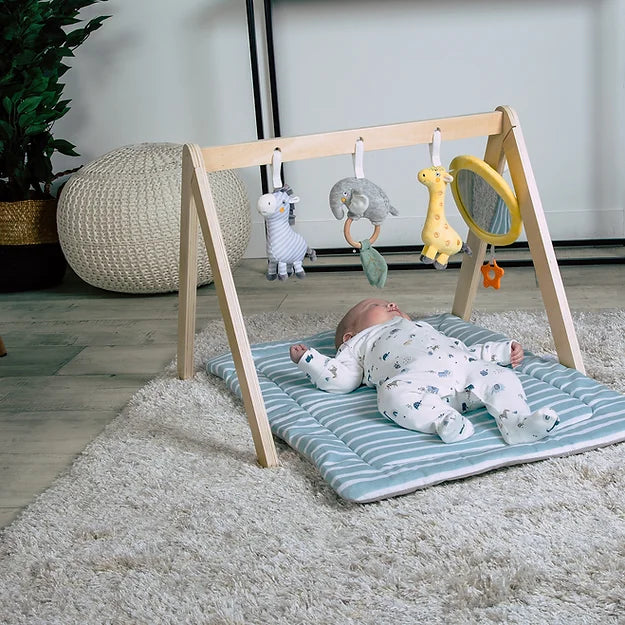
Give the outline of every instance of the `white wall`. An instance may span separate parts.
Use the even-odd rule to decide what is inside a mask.
[[[624,237],[623,136],[624,36],[625,4],[622,0],[510,1],[491,0],[432,2],[420,1],[275,1],[274,8],[282,135],[290,135],[486,111],[507,103],[518,111],[553,239]],[[378,245],[421,245],[420,233],[427,206],[427,190],[415,181],[416,171],[430,164],[426,145],[409,149],[365,154],[365,175],[384,188],[402,216],[386,220]],[[287,179],[302,200],[298,208],[298,228],[313,247],[345,246],[340,223],[328,221],[327,192],[336,179],[353,175],[351,157],[288,164]],[[482,155],[485,141],[445,142],[443,136],[442,157],[444,165],[461,152]],[[466,230],[448,193],[447,213],[455,226]]]
[[[625,0],[518,0],[506,2],[495,0],[428,2],[421,0],[273,0],[282,134],[290,135],[491,110],[499,104],[509,104],[518,110],[553,238],[625,237],[624,213],[623,150],[625,135],[620,117],[625,109]],[[189,0],[173,3],[166,0],[111,0],[83,11],[83,17],[104,13],[114,15],[75,52],[65,94],[73,100],[71,112],[55,126],[55,134],[76,143],[80,159],[56,158],[58,170],[78,165],[119,146],[147,141],[197,142],[205,146],[254,140],[256,136],[244,0]],[[379,245],[417,245],[427,202],[426,190],[413,179],[417,170],[428,164],[427,146],[365,154],[365,174],[385,189],[402,215],[386,221]],[[350,157],[286,164],[287,179],[301,198],[297,227],[315,248],[343,246],[341,227],[327,209],[327,194],[334,181],[353,174]],[[483,153],[484,141],[445,143],[443,136],[443,163],[460,153]],[[254,229],[248,256],[262,256],[264,247],[262,221],[253,209]],[[253,204],[260,191],[258,167],[241,171]],[[448,213],[463,228],[449,195]]]
[[[143,142],[194,142],[205,146],[256,140],[256,134],[245,8],[244,0],[186,0],[179,2],[164,0],[111,0],[83,10],[80,17],[108,14],[112,16],[76,50],[76,58],[71,60],[72,69],[66,74],[66,96],[72,99],[72,110],[55,125],[55,135],[69,140],[77,146],[80,158],[59,157],[55,159],[56,170],[76,167],[120,146]],[[253,199],[260,194],[260,177],[258,167],[240,171]],[[255,255],[264,254],[264,241],[256,245]]]

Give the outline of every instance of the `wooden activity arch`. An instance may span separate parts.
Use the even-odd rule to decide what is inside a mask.
[[[276,466],[278,461],[245,326],[214,203],[207,172],[270,164],[275,149],[280,148],[283,162],[351,154],[358,139],[363,138],[368,151],[430,143],[437,127],[447,141],[482,136],[488,137],[484,160],[496,170],[502,173],[506,160],[517,197],[532,259],[560,363],[584,373],[583,363],[560,273],[518,117],[511,107],[501,106],[492,112],[291,137],[280,137],[246,143],[204,148],[186,143],[183,149],[182,181],[178,345],[178,374],[183,380],[192,376],[197,290],[197,250],[198,224],[203,234],[224,322],[259,463],[266,467]],[[473,251],[472,257],[464,254],[451,312],[462,319],[469,320],[480,279],[487,244],[470,230],[466,241]]]

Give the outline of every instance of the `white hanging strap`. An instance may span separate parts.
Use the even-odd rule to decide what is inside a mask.
[[[283,186],[281,176],[281,172],[282,158],[280,149],[276,148],[274,151],[272,158],[272,168],[273,188],[278,189]]]
[[[355,147],[355,151],[353,157],[355,176],[356,178],[360,179],[364,178],[364,169],[363,165],[364,155],[364,142],[360,137],[356,142]]]
[[[493,266],[495,262],[495,246],[492,244],[490,244],[490,265]]]
[[[440,156],[441,138],[441,132],[439,128],[436,128],[433,134],[433,138],[431,143],[429,144],[429,148],[432,165],[437,167],[442,165]]]

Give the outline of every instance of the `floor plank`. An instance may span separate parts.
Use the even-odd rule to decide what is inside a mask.
[[[0,508],[6,508],[23,507],[29,504],[35,496],[41,493],[50,485],[53,480],[70,466],[77,454],[75,451],[70,453],[16,454],[6,453],[0,454],[0,475],[3,481],[1,493]]]
[[[17,346],[31,348],[35,346],[91,346],[175,344],[177,340],[177,324],[174,319],[167,323],[155,323],[151,320],[143,319],[125,319],[107,320],[96,319],[73,321],[57,320],[19,321],[3,323],[3,341],[13,348]],[[198,314],[198,320],[208,320],[207,314]],[[219,317],[216,310],[213,318]]]
[[[120,375],[137,374],[143,375],[148,374],[155,375],[174,359],[177,346],[175,342],[163,345],[140,345],[92,346],[84,348],[72,360],[57,371],[57,376],[78,376],[83,375],[106,374]]]
[[[3,398],[2,409],[3,414],[26,411],[75,410],[121,410],[136,390],[145,384],[153,375],[147,372],[143,374],[119,375],[49,376],[16,377],[22,384],[7,393]]]
[[[33,412],[27,411],[18,414],[0,411],[0,418],[2,422],[2,439],[0,439],[0,453],[13,457],[17,454],[27,457],[33,454],[45,454],[53,450],[55,455],[72,456],[76,454],[77,445],[83,445],[85,440],[90,440],[95,436],[117,415],[117,411],[105,410],[90,410],[89,416],[85,415],[85,411],[64,410],[60,411]],[[0,494],[8,482],[0,473]]]
[[[8,405],[6,399],[7,396],[11,393],[22,388],[23,386],[28,385],[28,378],[5,377],[0,374],[0,400],[2,400],[2,406]]]
[[[0,507],[0,528],[7,526],[15,520],[23,509],[23,506],[17,506],[15,507]]]
[[[0,377],[17,376],[23,377],[31,375],[54,375],[65,365],[75,358],[84,348],[80,346],[72,346],[62,345],[52,346],[38,345],[35,351],[32,347],[17,346],[13,344],[11,348],[11,357],[0,359]]]

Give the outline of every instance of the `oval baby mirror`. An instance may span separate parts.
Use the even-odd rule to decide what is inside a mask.
[[[521,232],[522,222],[517,198],[505,179],[493,168],[481,159],[470,155],[462,155],[454,158],[450,164],[449,169],[454,178],[451,184],[453,196],[460,212],[467,225],[483,240],[493,245],[509,245],[517,239]]]

